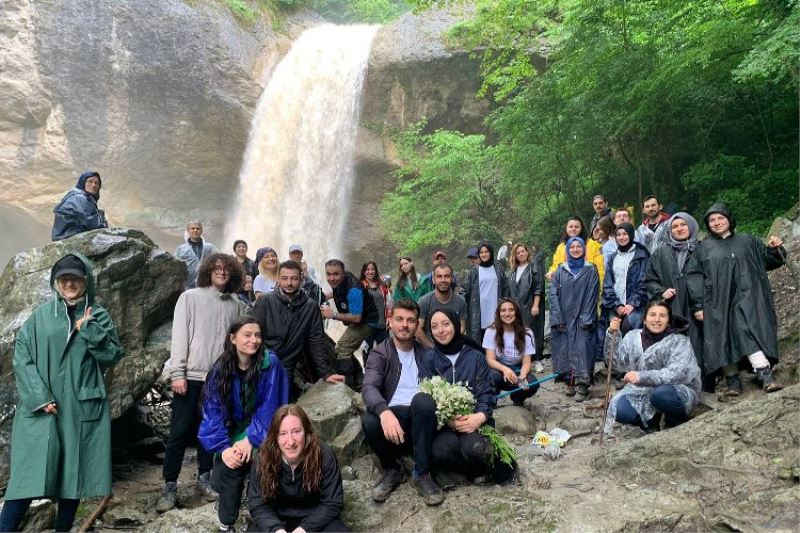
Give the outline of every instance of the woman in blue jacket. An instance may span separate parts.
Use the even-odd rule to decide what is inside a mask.
[[[222,354],[213,367],[204,387],[203,398],[203,416],[198,435],[201,445],[208,451],[215,454],[211,482],[213,487],[219,494],[218,513],[221,531],[230,530],[238,519],[241,497],[245,479],[249,472],[253,453],[264,441],[273,415],[277,408],[287,403],[289,391],[288,377],[275,353],[263,351],[260,326],[255,318],[248,316],[234,321],[229,329]]]
[[[496,393],[486,358],[478,344],[458,330],[459,321],[452,311],[446,308],[435,311],[430,319],[434,347],[425,354],[419,372],[421,379],[439,376],[451,383],[460,383],[471,390],[476,401],[474,413],[454,418],[435,438],[432,447],[432,463],[435,468],[460,471],[474,478],[493,476],[497,482],[507,481],[513,474],[513,469],[508,470],[500,460],[492,469],[491,456],[492,447],[487,438],[477,431],[485,424],[493,424],[492,414],[496,403]]]
[[[99,208],[97,203],[100,197],[101,181],[100,174],[91,170],[80,175],[74,188],[67,192],[60,202],[54,209],[54,222],[51,235],[53,241],[63,240],[76,234],[102,228],[108,227],[104,211]]]
[[[650,258],[650,254],[644,246],[634,241],[635,231],[631,223],[622,223],[616,227],[616,234],[617,251],[610,256],[605,271],[603,286],[602,305],[604,317],[603,327],[607,326],[612,318],[617,317],[623,320],[621,330],[623,335],[632,330],[641,328],[644,310],[649,300],[645,281],[645,277]]]

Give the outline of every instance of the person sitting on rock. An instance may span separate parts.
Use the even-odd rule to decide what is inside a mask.
[[[229,531],[238,519],[242,493],[254,450],[259,448],[266,438],[268,424],[277,408],[288,401],[289,387],[288,377],[276,354],[263,349],[259,322],[253,317],[243,317],[234,321],[229,328],[222,353],[210,373],[203,392],[202,420],[198,434],[198,440],[205,450],[215,454],[211,483],[219,495],[218,515],[220,523],[220,531]]]
[[[365,440],[380,461],[383,474],[372,490],[372,499],[377,502],[384,502],[398,485],[403,482],[405,476],[400,459],[402,454],[410,452],[414,459],[413,483],[427,505],[438,505],[444,501],[444,495],[430,475],[432,445],[437,429],[436,404],[430,395],[419,392],[419,369],[425,348],[415,339],[419,317],[419,307],[411,298],[403,298],[394,303],[390,324],[394,335],[376,347],[367,362],[362,393],[366,409],[362,421]]]
[[[444,308],[434,312],[431,318],[431,331],[435,345],[423,357],[420,373],[422,379],[438,376],[450,383],[459,383],[469,388],[476,400],[474,413],[457,417],[439,431],[433,442],[433,468],[460,472],[478,481],[488,480],[491,476],[499,483],[506,482],[514,476],[516,465],[509,470],[503,462],[497,460],[492,466],[492,447],[488,439],[478,431],[481,426],[493,423],[492,415],[496,402],[496,392],[493,386],[489,366],[479,344],[459,331],[457,319],[451,310]]]
[[[195,287],[201,262],[207,257],[220,252],[214,244],[202,238],[203,230],[203,224],[198,220],[192,220],[186,224],[186,241],[177,247],[174,255],[178,259],[182,261],[186,264],[188,271],[188,275],[184,284],[184,289],[190,289]]]
[[[278,409],[272,419],[267,437],[254,460],[248,490],[250,514],[254,521],[253,531],[286,533],[319,532],[350,532],[339,516],[343,508],[343,484],[336,457],[329,446],[321,442],[304,410],[295,404],[289,404]]]
[[[88,171],[80,175],[74,188],[67,192],[60,202],[54,209],[54,222],[51,234],[52,241],[62,240],[77,234],[89,231],[108,227],[104,212],[98,206],[102,182],[99,173],[92,171]]]
[[[515,300],[511,298],[501,298],[497,308],[494,324],[487,329],[483,341],[483,347],[486,351],[486,360],[491,369],[490,374],[496,390],[512,390],[536,380],[536,376],[531,372],[532,358],[535,351],[532,331],[524,326],[520,309]],[[512,402],[518,406],[524,406],[524,400],[534,395],[540,389],[537,384],[515,392],[510,395]]]
[[[618,317],[612,318],[606,337],[605,351],[607,360],[611,361],[614,369],[625,372],[623,380],[627,385],[611,399],[605,424],[605,433],[611,433],[614,421],[626,424],[637,425],[648,431],[658,430],[663,415],[665,426],[671,428],[687,421],[690,414],[699,401],[701,388],[701,372],[693,352],[690,340],[686,334],[689,322],[683,317],[673,315],[670,304],[660,298],[647,304],[644,320],[644,329],[633,330],[619,340],[622,319]],[[612,343],[617,346],[612,354]]]
[[[69,254],[57,261],[51,270],[50,281],[56,297],[37,307],[17,332],[13,360],[14,374],[19,400],[15,410],[10,449],[10,476],[0,517],[0,531],[19,531],[19,526],[33,499],[58,498],[55,531],[70,531],[81,498],[103,497],[111,493],[111,433],[109,409],[103,371],[117,362],[125,353],[108,312],[96,301],[90,260],[78,254]]]

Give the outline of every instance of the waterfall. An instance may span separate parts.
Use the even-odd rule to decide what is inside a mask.
[[[226,247],[239,238],[247,241],[253,255],[256,247],[269,246],[275,248],[281,260],[287,258],[289,245],[296,242],[303,246],[306,260],[319,271],[324,261],[332,257],[342,257],[342,239],[348,217],[354,177],[353,160],[359,117],[360,99],[369,53],[377,26],[341,26],[326,24],[305,31],[294,43],[289,52],[276,67],[258,103],[239,177],[239,188],[232,215],[226,224],[225,239]]]

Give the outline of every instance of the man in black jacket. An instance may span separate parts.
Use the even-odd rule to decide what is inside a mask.
[[[304,369],[299,378],[304,382],[312,382],[322,378],[329,383],[344,382],[344,376],[334,373],[332,358],[328,356],[324,343],[324,330],[321,316],[316,302],[311,300],[299,289],[302,282],[301,267],[298,263],[290,260],[280,263],[278,273],[278,289],[262,295],[255,304],[253,315],[258,319],[262,332],[262,340],[265,347],[276,352],[291,380],[295,380],[295,370]],[[300,391],[293,381],[289,401],[295,401]],[[304,360],[304,353],[310,354],[311,361]]]
[[[414,459],[413,484],[427,505],[438,505],[444,501],[444,494],[432,478],[430,472],[432,443],[437,430],[436,405],[431,396],[418,392],[419,375],[418,366],[421,362],[424,347],[414,339],[418,325],[419,309],[414,300],[402,299],[394,304],[391,321],[391,328],[394,335],[375,348],[367,361],[362,393],[367,412],[362,416],[362,425],[367,443],[380,460],[384,474],[372,490],[373,501],[383,502],[404,479],[400,458],[404,452],[412,452]]]

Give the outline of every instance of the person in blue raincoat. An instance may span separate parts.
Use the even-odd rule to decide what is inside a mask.
[[[0,519],[0,531],[16,531],[32,500],[44,497],[58,498],[56,531],[68,531],[72,526],[80,499],[109,495],[111,490],[111,444],[109,408],[102,371],[118,361],[125,353],[108,312],[96,302],[91,263],[82,255],[74,253],[61,258],[51,270],[50,282],[57,296],[36,308],[17,333],[13,363],[19,399],[14,418],[12,433],[10,478]]]
[[[203,391],[202,420],[198,434],[199,441],[206,450],[215,454],[211,482],[212,486],[219,494],[218,514],[221,532],[232,528],[238,518],[244,482],[250,471],[252,456],[266,438],[274,412],[288,401],[289,385],[288,376],[276,354],[263,349],[259,323],[255,317],[247,316],[235,320],[229,327],[222,354],[212,368]]]
[[[92,171],[87,171],[80,175],[74,188],[67,192],[60,202],[54,209],[54,222],[51,235],[52,241],[62,240],[77,234],[89,231],[108,227],[104,211],[98,208],[98,204],[102,183],[99,173]]]

